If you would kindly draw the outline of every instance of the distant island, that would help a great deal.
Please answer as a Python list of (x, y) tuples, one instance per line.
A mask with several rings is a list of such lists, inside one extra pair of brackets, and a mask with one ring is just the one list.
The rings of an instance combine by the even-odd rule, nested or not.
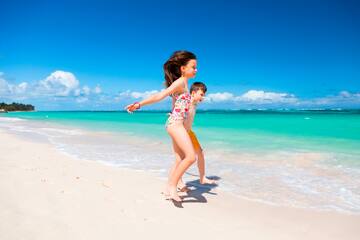
[(34, 111), (35, 109), (35, 107), (33, 105), (27, 104), (16, 103), (14, 102), (10, 104), (7, 104), (3, 102), (4, 103), (0, 103), (0, 113), (2, 112), (19, 111)]

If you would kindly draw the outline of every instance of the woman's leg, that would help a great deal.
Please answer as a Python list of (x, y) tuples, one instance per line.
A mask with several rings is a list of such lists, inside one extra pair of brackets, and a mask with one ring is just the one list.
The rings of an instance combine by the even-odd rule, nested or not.
[(173, 149), (181, 156), (183, 153), (184, 157), (182, 160), (174, 170), (170, 177), (169, 184), (169, 194), (171, 198), (177, 201), (182, 201), (177, 194), (177, 185), (180, 179), (184, 173), (195, 161), (195, 154), (192, 143), (188, 134), (186, 130), (182, 124), (172, 124), (174, 125), (168, 126), (167, 130), (173, 141), (177, 147)]

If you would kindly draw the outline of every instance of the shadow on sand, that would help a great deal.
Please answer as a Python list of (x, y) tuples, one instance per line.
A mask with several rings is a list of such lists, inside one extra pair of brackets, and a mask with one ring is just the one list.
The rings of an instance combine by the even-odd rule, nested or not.
[[(218, 194), (211, 191), (219, 185), (217, 183), (213, 184), (200, 184), (199, 180), (195, 180), (193, 181), (186, 182), (186, 186), (191, 190), (189, 191), (188, 191), (186, 195), (181, 196), (182, 200), (182, 202), (177, 202), (173, 201), (174, 205), (179, 208), (183, 208), (183, 204), (190, 203), (204, 203), (208, 202), (204, 195), (207, 194), (216, 195)], [(208, 178), (217, 181), (219, 181), (221, 178), (217, 176), (208, 176)]]

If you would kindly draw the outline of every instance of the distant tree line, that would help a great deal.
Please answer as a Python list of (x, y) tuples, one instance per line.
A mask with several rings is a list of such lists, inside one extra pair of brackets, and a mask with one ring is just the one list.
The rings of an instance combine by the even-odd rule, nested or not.
[(34, 106), (29, 104), (25, 104), (17, 103), (14, 102), (10, 104), (2, 103), (0, 103), (0, 109), (3, 109), (7, 111), (32, 111), (36, 108)]

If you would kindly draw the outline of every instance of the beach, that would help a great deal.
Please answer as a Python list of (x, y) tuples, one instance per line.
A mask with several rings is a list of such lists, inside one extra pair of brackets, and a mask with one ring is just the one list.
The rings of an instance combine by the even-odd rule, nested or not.
[(214, 239), (357, 239), (360, 234), (360, 215), (332, 211), (322, 211), (271, 205), (244, 199), (216, 188), (194, 188), (184, 200), (180, 209), (161, 195), (165, 181), (150, 172), (139, 171), (106, 165), (91, 159), (79, 159), (63, 152), (50, 143), (19, 134), (0, 128), (1, 153), (0, 158), (0, 238), (5, 240), (18, 239), (115, 239), (123, 238), (140, 239), (146, 238), (167, 239), (201, 238)]

